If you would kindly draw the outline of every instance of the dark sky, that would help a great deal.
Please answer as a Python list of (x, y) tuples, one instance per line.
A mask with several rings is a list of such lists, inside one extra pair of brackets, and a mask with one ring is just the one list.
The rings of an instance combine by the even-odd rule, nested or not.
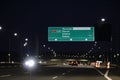
[[(7, 41), (8, 41), (8, 39), (11, 35), (12, 33), (17, 32), (18, 32), (20, 40), (26, 37), (28, 37), (30, 41), (30, 46), (34, 46), (30, 48), (34, 51), (35, 47), (35, 37), (38, 36), (39, 38), (39, 44), (46, 44), (54, 48), (58, 47), (59, 48), (66, 46), (64, 49), (67, 49), (67, 46), (71, 47), (70, 50), (74, 50), (74, 48), (78, 49), (86, 48), (90, 46), (91, 46), (91, 44), (85, 43), (79, 43), (81, 42), (73, 43), (51, 43), (47, 41), (47, 30), (49, 26), (93, 26), (94, 24), (99, 22), (102, 17), (106, 18), (107, 22), (111, 23), (112, 25), (112, 34), (114, 38), (113, 39), (115, 48), (119, 48), (120, 46), (118, 46), (120, 38), (119, 32), (120, 22), (120, 4), (119, 6), (120, 1), (118, 0), (74, 0), (63, 0), (65, 1), (59, 0), (32, 0), (34, 1), (28, 0), (0, 0), (0, 25), (3, 26), (3, 30), (1, 31), (0, 32), (0, 50), (7, 50), (6, 45), (8, 48), (8, 43), (4, 42)], [(13, 44), (15, 40), (12, 40), (12, 44)], [(3, 43), (5, 43), (5, 46), (3, 46)]]

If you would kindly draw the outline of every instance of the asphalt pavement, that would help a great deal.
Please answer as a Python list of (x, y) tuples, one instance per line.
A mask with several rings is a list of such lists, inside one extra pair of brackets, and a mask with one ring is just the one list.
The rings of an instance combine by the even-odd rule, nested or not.
[(31, 70), (32, 71), (26, 69), (23, 67), (16, 67), (12, 68), (14, 67), (4, 68), (0, 68), (0, 80), (120, 80), (119, 70), (116, 71), (116, 69), (109, 69), (111, 70), (103, 69), (90, 68), (70, 67), (60, 67), (58, 66), (54, 67), (56, 66), (52, 67), (53, 66), (49, 67), (40, 66), (36, 68), (37, 69)]

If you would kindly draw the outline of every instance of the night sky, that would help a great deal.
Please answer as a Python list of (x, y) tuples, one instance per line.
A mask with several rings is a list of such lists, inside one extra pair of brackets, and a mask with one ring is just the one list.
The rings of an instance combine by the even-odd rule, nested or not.
[[(61, 26), (59, 27), (66, 26), (73, 26), (77, 27), (82, 26), (92, 26), (96, 23), (99, 23), (101, 18), (106, 18), (106, 21), (112, 25), (112, 27), (113, 45), (114, 49), (120, 49), (120, 45), (119, 47), (120, 41), (120, 31), (119, 33), (120, 27), (120, 4), (119, 6), (120, 1), (118, 0), (72, 0), (74, 1), (69, 0), (65, 1), (67, 0), (62, 1), (62, 0), (37, 0), (30, 1), (32, 0), (0, 0), (0, 24), (3, 28), (2, 32), (1, 30), (0, 33), (0, 51), (7, 51), (8, 49), (9, 43), (8, 45), (9, 41), (8, 39), (12, 39), (11, 42), (12, 47), (10, 47), (14, 50), (19, 50), (20, 44), (24, 43), (24, 41), (23, 41), (25, 37), (29, 38), (29, 46), (28, 44), (30, 51), (31, 51), (35, 52), (36, 48), (36, 43), (38, 42), (40, 50), (44, 49), (40, 46), (44, 44), (47, 45), (47, 46), (59, 51), (63, 50), (68, 51), (88, 51), (92, 46), (94, 42), (71, 42), (73, 43), (67, 42), (48, 42), (48, 33), (47, 33), (49, 25), (50, 26)], [(16, 32), (18, 33), (18, 37), (17, 39), (13, 38), (12, 33)], [(106, 45), (101, 43), (100, 45), (104, 46), (105, 47)], [(110, 45), (109, 42), (106, 42), (106, 44)], [(38, 38), (38, 41), (36, 41), (36, 38)]]

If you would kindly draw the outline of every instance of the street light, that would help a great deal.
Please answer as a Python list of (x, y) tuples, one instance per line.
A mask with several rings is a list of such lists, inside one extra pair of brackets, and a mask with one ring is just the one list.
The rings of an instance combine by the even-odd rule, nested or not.
[(44, 47), (46, 47), (45, 43), (43, 46)]
[(100, 45), (98, 48), (99, 49), (101, 49)]
[(103, 57), (101, 56), (103, 55), (99, 55), (99, 58)]
[(116, 55), (112, 56), (115, 58), (116, 58)]
[(26, 54), (27, 57), (29, 57), (29, 54)]
[(26, 41), (23, 46), (26, 47), (28, 43)]
[(16, 33), (14, 33), (14, 36), (18, 36), (18, 34)]
[(107, 20), (105, 18), (101, 18), (101, 22), (105, 22)]
[(53, 49), (50, 50), (53, 51)]
[(26, 38), (25, 41), (28, 41), (28, 38)]
[(0, 30), (2, 30), (2, 27), (0, 25)]
[(50, 50), (50, 47), (48, 47), (48, 50)]
[(9, 53), (8, 56), (8, 58), (9, 64), (11, 60), (10, 59), (11, 54)]
[(117, 54), (118, 57), (120, 54)]

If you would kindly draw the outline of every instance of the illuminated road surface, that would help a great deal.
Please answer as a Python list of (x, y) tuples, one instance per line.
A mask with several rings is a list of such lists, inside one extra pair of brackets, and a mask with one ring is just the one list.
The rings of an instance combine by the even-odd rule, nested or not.
[[(21, 68), (0, 68), (0, 80), (120, 80), (119, 72), (118, 75), (113, 75), (111, 74), (109, 78), (108, 74), (109, 76), (109, 73), (113, 73), (111, 72), (116, 70), (107, 71), (109, 70), (103, 69), (88, 68), (84, 68), (68, 67), (40, 67), (38, 68), (33, 71), (32, 72), (30, 77), (30, 72), (25, 69)], [(112, 79), (113, 78), (115, 79)]]

